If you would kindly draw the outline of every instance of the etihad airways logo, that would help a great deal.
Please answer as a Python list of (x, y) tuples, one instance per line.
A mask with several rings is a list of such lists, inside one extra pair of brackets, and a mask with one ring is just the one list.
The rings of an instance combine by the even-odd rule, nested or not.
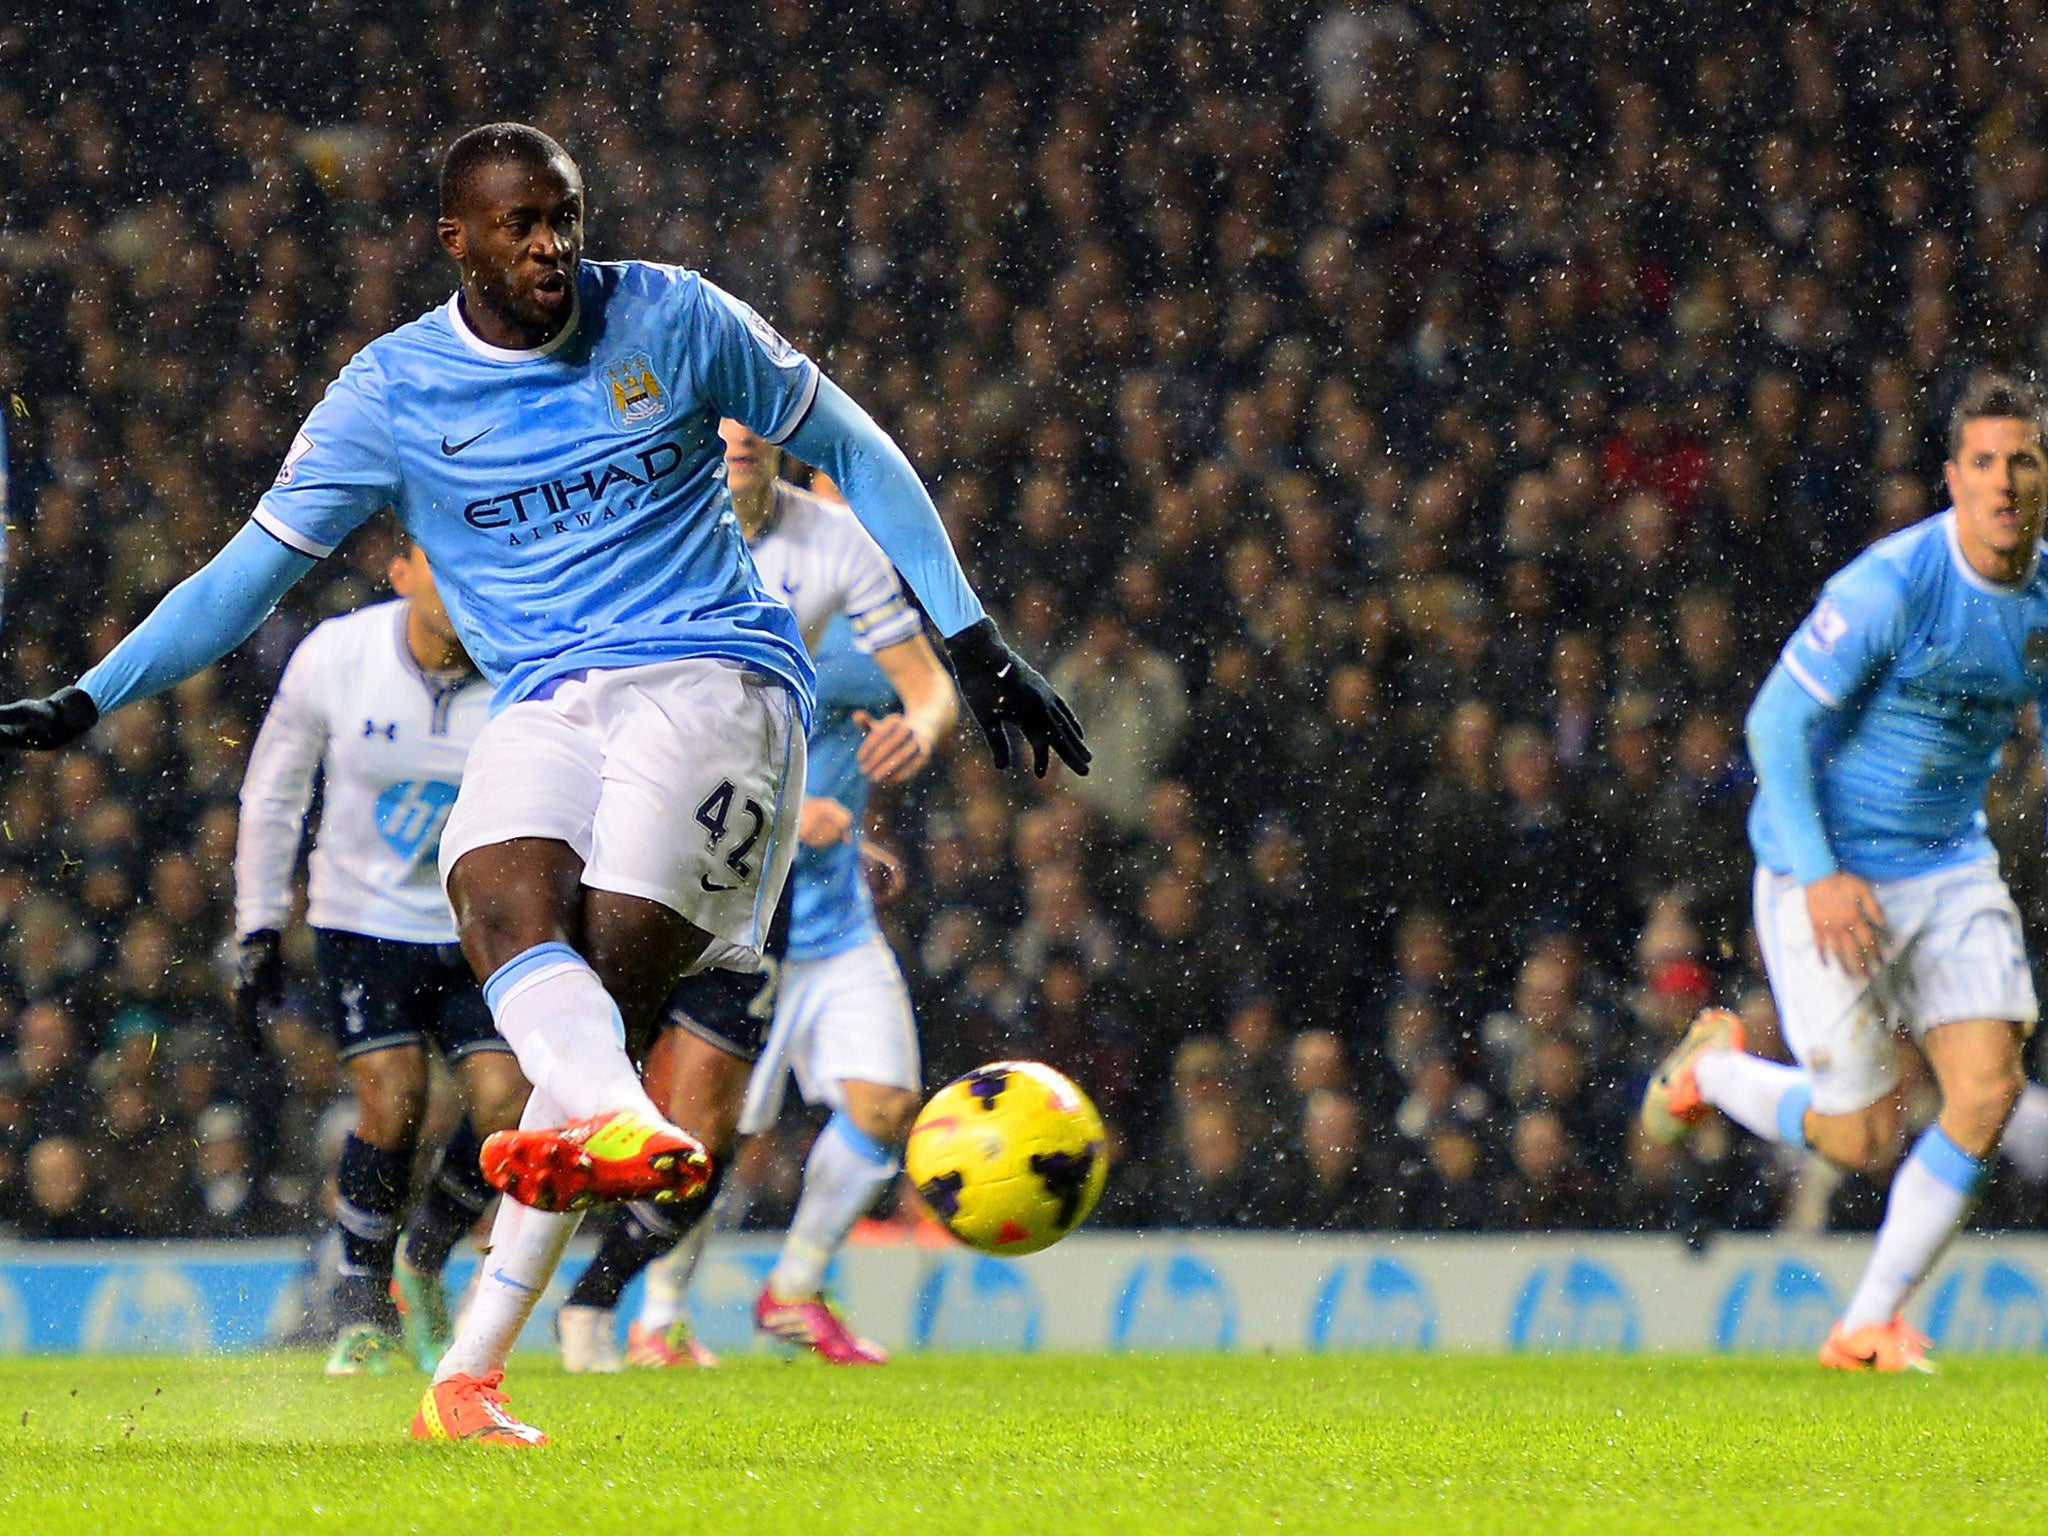
[(464, 521), (481, 532), (506, 532), (508, 546), (519, 547), (555, 534), (564, 534), (616, 519), (619, 509), (611, 503), (614, 487), (652, 487), (677, 472), (686, 458), (682, 445), (663, 441), (636, 453), (613, 460), (573, 478), (542, 482), (469, 503), (463, 510)]

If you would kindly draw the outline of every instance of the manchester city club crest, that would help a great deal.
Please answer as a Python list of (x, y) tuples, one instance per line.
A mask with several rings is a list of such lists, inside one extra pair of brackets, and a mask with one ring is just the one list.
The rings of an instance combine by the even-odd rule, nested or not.
[(661, 420), (669, 413), (669, 398), (655, 371), (650, 357), (643, 351), (632, 351), (604, 365), (599, 382), (605, 396), (608, 411), (615, 425), (623, 430), (641, 428)]

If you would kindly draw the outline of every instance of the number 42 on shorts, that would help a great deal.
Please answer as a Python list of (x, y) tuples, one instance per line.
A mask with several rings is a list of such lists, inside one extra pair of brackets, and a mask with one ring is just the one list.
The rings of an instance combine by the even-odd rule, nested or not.
[[(745, 834), (725, 857), (724, 864), (739, 878), (730, 886), (714, 884), (709, 875), (699, 877), (703, 889), (712, 893), (735, 889), (754, 878), (755, 868), (747, 859), (766, 824), (766, 814), (757, 801), (749, 798), (742, 802), (741, 811), (752, 822)], [(727, 836), (737, 789), (730, 780), (723, 780), (696, 808), (695, 820), (707, 829), (707, 848), (715, 851)]]

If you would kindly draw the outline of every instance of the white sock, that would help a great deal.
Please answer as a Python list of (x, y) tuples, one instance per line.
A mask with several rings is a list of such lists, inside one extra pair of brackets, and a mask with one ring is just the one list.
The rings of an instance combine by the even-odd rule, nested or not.
[(1847, 1330), (1890, 1322), (1934, 1266), (1963, 1221), (1988, 1169), (1985, 1162), (1966, 1153), (1936, 1125), (1923, 1132), (1894, 1178), (1871, 1259), (1841, 1322)]
[(2048, 1182), (2048, 1088), (2030, 1081), (2025, 1086), (2003, 1132), (2000, 1147), (2022, 1177), (2034, 1184)]
[(1812, 1099), (1810, 1079), (1802, 1068), (1772, 1062), (1731, 1048), (1703, 1051), (1693, 1068), (1702, 1098), (1756, 1135), (1770, 1141), (1801, 1147), (1807, 1145), (1802, 1121)]
[(667, 1123), (646, 1093), (625, 1049), (623, 1021), (616, 1006), (589, 965), (566, 944), (550, 943), (533, 947), (497, 969), (483, 987), (500, 1035), (510, 1044), (537, 1097), (549, 1097), (564, 1117), (546, 1124), (555, 1126), (610, 1110), (630, 1110), (658, 1123)]
[(826, 1268), (850, 1230), (901, 1165), (892, 1151), (854, 1126), (842, 1111), (833, 1115), (815, 1141), (806, 1163), (802, 1194), (776, 1266), (768, 1278), (768, 1287), (778, 1297), (794, 1300), (819, 1294)]
[[(507, 1197), (500, 1202), (470, 1304), (463, 1315), (455, 1337), (434, 1374), (437, 1383), (457, 1374), (480, 1377), (503, 1369), (513, 1345), (546, 1288), (582, 1218), (583, 1212), (545, 1213)], [(530, 1097), (520, 1125), (526, 1130), (564, 1124), (564, 1112), (538, 1087)]]
[(647, 1269), (638, 1321), (649, 1332), (662, 1332), (686, 1314), (688, 1292), (713, 1226), (711, 1212), (706, 1210), (669, 1253)]

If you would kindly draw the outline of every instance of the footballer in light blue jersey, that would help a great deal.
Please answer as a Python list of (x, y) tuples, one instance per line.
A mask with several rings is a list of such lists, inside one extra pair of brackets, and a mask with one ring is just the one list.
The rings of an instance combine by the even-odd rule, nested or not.
[(1983, 807), (1985, 788), (2017, 712), (2038, 695), (2048, 677), (2048, 571), (2037, 561), (2022, 581), (2003, 587), (1972, 570), (1959, 547), (1952, 510), (1890, 536), (1863, 553), (1828, 582), (1814, 610), (1788, 642), (1757, 706), (1768, 727), (1785, 686), (1797, 686), (1825, 709), (1812, 739), (1812, 782), (1823, 834), (1782, 776), (1765, 774), (1750, 817), (1751, 842), (1762, 865), (1808, 884), (1840, 868), (1872, 881), (1899, 880), (1990, 854)]
[(508, 1417), (493, 1385), (584, 1204), (600, 1199), (709, 1200), (712, 1170), (699, 1142), (663, 1118), (642, 1087), (625, 1042), (647, 1038), (676, 979), (696, 968), (757, 962), (794, 843), (813, 675), (794, 622), (765, 597), (717, 482), (720, 416), (731, 417), (827, 471), (946, 639), (960, 688), (1002, 767), (1016, 726), (1043, 774), (1053, 753), (1085, 772), (1089, 754), (1070, 708), (1005, 642), (974, 596), (917, 474), (885, 432), (752, 312), (693, 273), (653, 264), (582, 262), (586, 209), (582, 175), (562, 146), (528, 125), (497, 122), (463, 133), (443, 160), (436, 237), (461, 274), (449, 305), (365, 347), (310, 415), (249, 523), (71, 688), (0, 706), (0, 749), (61, 747), (90, 729), (100, 715), (187, 678), (245, 640), (289, 587), (385, 505), (426, 553), (458, 635), (497, 693), (442, 837), (443, 878), (486, 1003), (534, 1089), (520, 1127), (484, 1145), (485, 1176), (505, 1193), (488, 1268), (413, 1426), (415, 1436), (540, 1444), (546, 1437)]
[(834, 799), (850, 812), (854, 833), (825, 847), (801, 847), (792, 870), (793, 902), (787, 959), (793, 962), (826, 958), (860, 945), (879, 933), (857, 839), (872, 783), (856, 761), (865, 733), (854, 717), (862, 711), (880, 712), (894, 705), (895, 693), (872, 657), (854, 646), (851, 624), (843, 616), (829, 626), (816, 657), (817, 681), (816, 713), (809, 740), (807, 795)]
[[(1747, 1053), (1743, 1020), (1723, 1008), (1703, 1011), (1644, 1092), (1641, 1123), (1649, 1139), (1673, 1146), (1716, 1109), (1765, 1140), (1816, 1151), (1843, 1169), (1894, 1177), (1868, 1267), (1819, 1353), (1824, 1366), (1855, 1370), (1926, 1370), (1929, 1344), (1902, 1313), (1964, 1219), (2008, 1128), (2048, 1161), (2048, 1091), (2026, 1082), (2021, 1049), (2039, 1014), (2019, 918), (1987, 833), (1982, 801), (1996, 758), (2023, 708), (2048, 685), (2048, 579), (2040, 540), (2048, 499), (2048, 402), (2025, 381), (1981, 374), (1967, 388), (1949, 420), (1948, 510), (1877, 542), (1832, 578), (1761, 688), (1746, 723), (1759, 783), (1749, 825), (1756, 855), (1755, 930), (1791, 1065)], [(1897, 1062), (1902, 1036), (1918, 1046), (1941, 1090), (1941, 1112), (1899, 1163), (1905, 1134)]]
[(580, 262), (569, 323), (546, 346), (519, 352), (486, 344), (468, 327), (456, 299), (370, 344), (346, 367), (300, 430), (277, 482), (256, 506), (254, 521), (289, 547), (324, 558), (368, 515), (388, 504), (429, 555), (463, 640), (504, 706), (576, 671), (716, 655), (777, 675), (808, 702), (812, 671), (789, 611), (762, 592), (723, 494), (718, 418), (731, 414), (779, 444), (812, 408), (821, 374), (748, 308), (693, 272), (642, 262)]

